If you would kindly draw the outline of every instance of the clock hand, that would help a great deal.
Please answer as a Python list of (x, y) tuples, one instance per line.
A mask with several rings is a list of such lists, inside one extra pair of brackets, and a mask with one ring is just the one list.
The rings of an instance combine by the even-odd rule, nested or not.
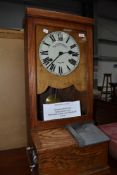
[(71, 50), (67, 51), (69, 52), (64, 52), (70, 54), (71, 55), (72, 53), (72, 56), (78, 56), (79, 55), (78, 52), (74, 52)]
[(66, 52), (60, 52), (61, 54), (62, 55), (67, 53), (71, 55), (72, 53), (72, 56), (78, 56), (78, 53), (76, 52), (72, 52), (74, 51), (70, 50)]
[(76, 53), (72, 51), (70, 49), (68, 52), (70, 54)]
[(59, 52), (58, 56), (49, 64), (47, 68), (49, 68), (53, 63), (54, 62), (62, 55), (68, 53), (68, 54), (72, 54), (72, 56), (77, 56), (79, 54), (76, 52), (74, 52), (70, 50), (67, 52)]
[(47, 68), (51, 67), (49, 66), (53, 64), (53, 62), (55, 62), (60, 56), (64, 54), (63, 52), (59, 52), (58, 56), (49, 64)]

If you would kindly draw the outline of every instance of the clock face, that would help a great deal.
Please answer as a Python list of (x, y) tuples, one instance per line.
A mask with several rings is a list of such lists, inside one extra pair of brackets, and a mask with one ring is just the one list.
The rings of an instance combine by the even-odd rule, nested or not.
[(41, 42), (39, 48), (39, 57), (42, 64), (46, 70), (56, 75), (60, 76), (64, 76), (69, 74), (78, 66), (80, 57), (80, 51), (79, 46), (75, 40), (69, 33), (61, 31), (54, 31), (56, 32), (52, 32), (46, 35)]

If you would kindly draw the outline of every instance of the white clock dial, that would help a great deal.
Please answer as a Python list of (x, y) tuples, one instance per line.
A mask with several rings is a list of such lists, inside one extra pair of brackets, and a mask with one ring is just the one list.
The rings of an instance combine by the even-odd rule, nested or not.
[(39, 47), (39, 54), (40, 60), (42, 64), (46, 69), (47, 70), (52, 73), (60, 76), (64, 76), (69, 74), (78, 66), (80, 57), (80, 52), (79, 47), (77, 43), (73, 37), (67, 33), (62, 31), (55, 31), (57, 32), (52, 32), (46, 35), (43, 39)]

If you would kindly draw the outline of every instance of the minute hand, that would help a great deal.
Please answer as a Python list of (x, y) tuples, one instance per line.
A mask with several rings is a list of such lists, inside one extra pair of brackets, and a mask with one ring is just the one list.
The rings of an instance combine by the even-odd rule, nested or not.
[(66, 52), (61, 52), (62, 54), (66, 54), (66, 53), (71, 55), (74, 56), (78, 56), (79, 55), (78, 52), (74, 52), (71, 50), (70, 50)]
[(52, 65), (54, 61), (55, 62), (60, 56), (64, 54), (63, 52), (59, 52), (58, 56), (50, 63), (52, 64), (49, 64), (47, 68), (51, 67), (49, 66)]

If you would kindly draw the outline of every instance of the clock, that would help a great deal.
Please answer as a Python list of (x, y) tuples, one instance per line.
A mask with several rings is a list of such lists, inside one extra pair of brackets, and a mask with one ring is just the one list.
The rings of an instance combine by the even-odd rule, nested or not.
[[(32, 148), (28, 148), (29, 154), (31, 157), (30, 166), (33, 173), (35, 172), (34, 167), (36, 166), (39, 171), (39, 174), (44, 175), (53, 175), (57, 174), (62, 175), (80, 175), (85, 174), (100, 175), (109, 173), (109, 168), (107, 164), (107, 158), (108, 142), (103, 142), (82, 147), (79, 145), (87, 143), (87, 134), (90, 135), (90, 132), (86, 132), (91, 130), (91, 134), (90, 139), (96, 133), (90, 128), (87, 129), (87, 123), (93, 121), (93, 65), (92, 26), (93, 20), (79, 16), (60, 12), (50, 11), (42, 9), (26, 8), (25, 31), (25, 49), (26, 57), (25, 61), (26, 71), (26, 86), (28, 130), (28, 144)], [(57, 118), (53, 117), (52, 120), (45, 120), (44, 111), (45, 104), (49, 108), (53, 105), (57, 106), (62, 104), (75, 102), (75, 101), (79, 102), (81, 113), (71, 117), (68, 114), (67, 117)], [(59, 114), (70, 110), (63, 105), (63, 108), (58, 108)], [(77, 132), (71, 127), (71, 134), (68, 129), (71, 126), (80, 126), (76, 128)], [(36, 157), (37, 155), (38, 162), (37, 166), (35, 165), (36, 161)], [(76, 111), (72, 107), (70, 112)], [(81, 133), (77, 134), (79, 131), (79, 127)], [(84, 132), (86, 136), (84, 141)], [(75, 132), (74, 137), (71, 135)], [(34, 154), (34, 150), (36, 150), (36, 154)], [(77, 136), (77, 142), (75, 139)], [(51, 117), (52, 113), (50, 113)]]
[(74, 71), (77, 66), (78, 66), (80, 58), (80, 51), (78, 43), (75, 40), (70, 34), (62, 31), (54, 31), (56, 32), (52, 32), (46, 35), (41, 42), (40, 46), (39, 47), (39, 57), (43, 66), (45, 67), (45, 69), (51, 73), (52, 73), (59, 76), (64, 76), (69, 74), (73, 71)]
[[(92, 100), (93, 99), (92, 92), (92, 73), (93, 75), (92, 66), (93, 66), (92, 61), (92, 20), (88, 18), (87, 19), (74, 15), (49, 11), (39, 10), (28, 8), (26, 12), (27, 16), (25, 24), (26, 24), (26, 36), (27, 40), (26, 47), (27, 58), (26, 60), (27, 82), (28, 88), (27, 92), (30, 103), (30, 108), (29, 114), (32, 128), (40, 128), (38, 129), (56, 127), (70, 123), (75, 122), (88, 121), (92, 119), (92, 109), (93, 105)], [(80, 104), (81, 116), (70, 117), (61, 119), (54, 119), (50, 121), (44, 121), (44, 104), (50, 103), (65, 102), (73, 102), (78, 100)]]

